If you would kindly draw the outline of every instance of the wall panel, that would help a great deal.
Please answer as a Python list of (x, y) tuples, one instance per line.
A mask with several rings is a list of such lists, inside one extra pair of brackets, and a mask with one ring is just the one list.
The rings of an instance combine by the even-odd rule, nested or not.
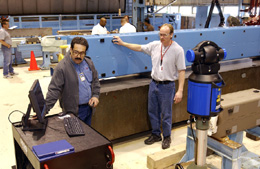
[(0, 11), (0, 15), (39, 15), (46, 14), (50, 15), (57, 14), (87, 14), (92, 13), (90, 14), (101, 13), (117, 13), (119, 8), (121, 8), (121, 12), (125, 12), (126, 0), (0, 0), (0, 5), (1, 9)]
[(37, 12), (37, 1), (33, 0), (22, 0), (23, 4), (23, 6), (22, 6), (24, 14), (33, 14)]

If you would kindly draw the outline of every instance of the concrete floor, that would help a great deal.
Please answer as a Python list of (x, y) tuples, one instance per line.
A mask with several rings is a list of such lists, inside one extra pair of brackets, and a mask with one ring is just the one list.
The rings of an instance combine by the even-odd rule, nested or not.
[[(0, 120), (1, 127), (0, 132), (0, 169), (8, 169), (15, 165), (15, 159), (11, 126), (10, 122), (8, 121), (8, 117), (12, 111), (19, 110), (25, 113), (29, 102), (28, 96), (28, 92), (32, 84), (35, 79), (39, 79), (42, 90), (45, 96), (51, 78), (49, 70), (28, 71), (28, 65), (20, 65), (14, 68), (16, 72), (20, 74), (12, 79), (5, 79), (0, 76), (0, 86), (1, 90), (0, 97), (0, 112), (2, 117)], [(143, 141), (149, 136), (147, 135), (143, 135), (134, 138), (128, 139), (124, 141), (114, 144), (114, 150), (116, 159), (114, 165), (114, 169), (145, 169), (147, 161), (147, 155), (157, 152), (162, 151), (161, 147), (161, 143), (156, 143), (150, 146), (144, 145)], [(186, 126), (182, 126), (172, 130), (172, 141), (171, 148), (177, 145), (184, 144), (186, 143)], [(260, 155), (260, 141), (253, 141), (245, 137), (244, 138), (244, 144), (248, 150), (259, 155)], [(207, 158), (207, 163), (210, 164), (211, 168), (221, 168), (220, 166), (221, 159), (217, 156), (212, 156)], [(14, 112), (10, 117), (10, 120), (13, 122), (21, 120), (22, 114), (18, 112)], [(59, 113), (60, 109), (56, 103), (54, 108), (51, 110), (51, 114)]]

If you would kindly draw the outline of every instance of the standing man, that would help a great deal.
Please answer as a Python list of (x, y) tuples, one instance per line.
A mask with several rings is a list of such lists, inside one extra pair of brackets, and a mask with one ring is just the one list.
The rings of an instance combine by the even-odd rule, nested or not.
[[(162, 123), (163, 137), (162, 148), (166, 149), (170, 147), (171, 139), (172, 117), (172, 106), (173, 102), (178, 103), (182, 100), (183, 94), (183, 90), (185, 78), (185, 71), (186, 67), (185, 64), (184, 51), (182, 47), (176, 42), (172, 40), (173, 34), (173, 26), (169, 24), (165, 24), (161, 26), (159, 34), (160, 38), (160, 41), (154, 41), (144, 45), (132, 44), (124, 42), (116, 35), (113, 43), (124, 46), (132, 50), (137, 51), (141, 51), (151, 56), (152, 64), (152, 70), (151, 75), (152, 79), (149, 87), (148, 100), (148, 113), (150, 121), (152, 128), (152, 134), (149, 138), (144, 141), (145, 144), (149, 145), (162, 140), (161, 135), (161, 130), (160, 128)], [(179, 86), (177, 91), (175, 95), (175, 80), (179, 80)]]
[(103, 16), (100, 20), (100, 23), (99, 23), (93, 27), (92, 31), (92, 35), (99, 34), (107, 34), (108, 32), (105, 26), (106, 26), (107, 21), (106, 20)]
[(1, 23), (2, 29), (1, 27), (0, 34), (0, 42), (2, 46), (1, 48), (3, 53), (4, 59), (3, 64), (4, 62), (3, 69), (3, 77), (8, 79), (10, 78), (14, 78), (11, 76), (18, 75), (18, 73), (15, 73), (13, 68), (12, 65), (12, 53), (11, 49), (12, 41), (10, 35), (7, 31), (9, 27), (9, 21), (7, 19), (3, 19)]
[(122, 26), (119, 31), (119, 33), (132, 33), (136, 32), (136, 28), (134, 26), (127, 22), (128, 21), (124, 18), (122, 18), (121, 21), (121, 26)]
[(127, 15), (126, 14), (123, 18), (125, 19), (127, 23), (131, 23), (129, 21), (129, 16)]
[(60, 99), (60, 104), (64, 113), (71, 112), (78, 116), (81, 120), (85, 122), (86, 124), (91, 125), (92, 109), (97, 106), (99, 102), (100, 88), (100, 84), (98, 78), (98, 74), (90, 57), (86, 56), (86, 52), (89, 46), (87, 40), (81, 37), (75, 37), (72, 41), (70, 50), (63, 59), (59, 62), (54, 71), (54, 73), (48, 88), (46, 99), (46, 104), (48, 112), (52, 108), (58, 99)]

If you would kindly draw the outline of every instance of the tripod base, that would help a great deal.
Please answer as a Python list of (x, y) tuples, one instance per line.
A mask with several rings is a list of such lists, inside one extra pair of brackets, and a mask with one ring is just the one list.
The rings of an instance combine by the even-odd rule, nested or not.
[(207, 165), (199, 166), (194, 163), (196, 162), (192, 162), (187, 168), (188, 169), (207, 169)]

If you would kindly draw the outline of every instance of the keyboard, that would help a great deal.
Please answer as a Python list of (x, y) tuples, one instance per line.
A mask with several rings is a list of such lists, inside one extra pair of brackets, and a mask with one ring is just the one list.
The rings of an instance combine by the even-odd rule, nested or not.
[(85, 135), (85, 134), (80, 121), (77, 117), (67, 117), (63, 119), (64, 127), (67, 133), (70, 137), (77, 136), (81, 136)]

